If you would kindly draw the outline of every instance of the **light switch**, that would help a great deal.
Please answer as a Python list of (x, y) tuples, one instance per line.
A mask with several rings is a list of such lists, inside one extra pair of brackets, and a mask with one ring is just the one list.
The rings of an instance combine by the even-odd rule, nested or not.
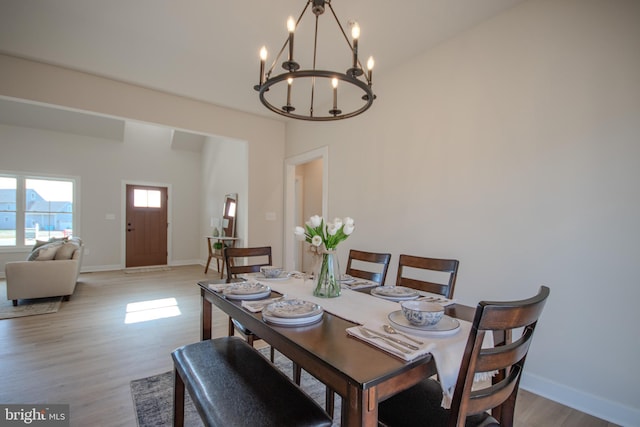
[(265, 215), (265, 220), (270, 221), (275, 221), (276, 219), (276, 213), (274, 212), (266, 212)]
[(111, 213), (107, 213), (106, 215), (105, 213), (105, 220), (115, 220), (116, 218), (115, 214)]

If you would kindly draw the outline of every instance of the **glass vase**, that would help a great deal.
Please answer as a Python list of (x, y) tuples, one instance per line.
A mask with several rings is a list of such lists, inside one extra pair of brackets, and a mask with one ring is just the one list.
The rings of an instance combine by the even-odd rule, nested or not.
[(341, 286), (339, 281), (340, 277), (340, 272), (336, 250), (327, 250), (322, 252), (322, 261), (319, 265), (318, 270), (314, 273), (317, 280), (316, 288), (313, 293), (314, 296), (329, 298), (340, 296), (341, 290)]

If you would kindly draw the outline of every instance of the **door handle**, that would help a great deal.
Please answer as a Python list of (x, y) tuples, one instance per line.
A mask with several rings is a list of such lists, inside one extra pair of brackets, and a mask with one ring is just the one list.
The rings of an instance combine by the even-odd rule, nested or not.
[(128, 228), (127, 231), (132, 231), (136, 229), (130, 228)]

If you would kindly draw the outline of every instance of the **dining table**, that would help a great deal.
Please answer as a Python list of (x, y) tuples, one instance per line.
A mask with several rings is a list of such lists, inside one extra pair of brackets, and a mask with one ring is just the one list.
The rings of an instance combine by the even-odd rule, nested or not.
[[(406, 389), (439, 372), (433, 357), (436, 353), (434, 347), (427, 347), (412, 358), (400, 357), (392, 347), (385, 351), (372, 340), (368, 342), (355, 333), (360, 325), (375, 327), (388, 320), (381, 316), (401, 309), (399, 303), (371, 295), (372, 286), (356, 289), (344, 288), (340, 296), (333, 298), (320, 298), (313, 295), (314, 281), (304, 276), (286, 277), (281, 280), (268, 280), (263, 277), (258, 278), (259, 282), (268, 285), (271, 292), (266, 298), (287, 297), (319, 304), (324, 309), (320, 320), (312, 324), (297, 326), (272, 324), (264, 319), (261, 312), (248, 309), (247, 301), (235, 298), (227, 298), (223, 290), (227, 284), (220, 280), (205, 280), (197, 282), (201, 293), (201, 340), (212, 339), (212, 311), (213, 305), (238, 321), (293, 362), (323, 383), (342, 398), (341, 426), (376, 426), (378, 421), (378, 403), (395, 394)], [(463, 351), (470, 324), (475, 312), (474, 308), (451, 301), (445, 308), (445, 314), (465, 325), (457, 340)], [(420, 340), (430, 341), (422, 337), (414, 336)], [(456, 376), (458, 367), (453, 366)]]

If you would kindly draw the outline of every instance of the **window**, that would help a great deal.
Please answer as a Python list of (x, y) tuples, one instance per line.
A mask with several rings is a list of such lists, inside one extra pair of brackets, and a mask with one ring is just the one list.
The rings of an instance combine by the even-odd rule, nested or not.
[(0, 246), (15, 246), (16, 244), (16, 203), (16, 199), (17, 179), (10, 177), (0, 176), (0, 219), (2, 219), (0, 226)]
[(0, 247), (22, 247), (34, 245), (37, 240), (46, 241), (53, 237), (70, 237), (73, 233), (75, 218), (74, 202), (75, 198), (75, 179), (13, 175), (3, 174), (0, 178)]
[(161, 192), (158, 190), (134, 189), (134, 207), (153, 208), (161, 208)]

